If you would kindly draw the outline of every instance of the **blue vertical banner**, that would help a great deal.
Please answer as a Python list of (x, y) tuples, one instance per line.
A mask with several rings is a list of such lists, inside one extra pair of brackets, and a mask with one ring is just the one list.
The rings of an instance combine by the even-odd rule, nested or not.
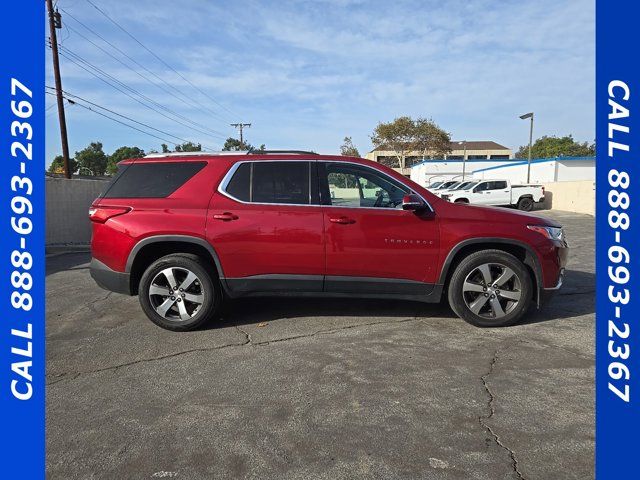
[(597, 283), (596, 340), (596, 478), (601, 479), (640, 478), (640, 287), (640, 144), (638, 140), (640, 131), (640, 63), (638, 59), (638, 23), (640, 19), (640, 4), (635, 0), (600, 1), (596, 4), (596, 138), (597, 142), (596, 205), (596, 261)]
[(0, 107), (2, 118), (0, 125), (0, 264), (0, 436), (0, 477), (10, 479), (36, 479), (45, 477), (45, 342), (44, 265), (45, 199), (44, 190), (44, 74), (45, 2), (33, 0), (11, 0), (3, 3), (3, 26), (0, 30), (2, 52), (0, 74)]

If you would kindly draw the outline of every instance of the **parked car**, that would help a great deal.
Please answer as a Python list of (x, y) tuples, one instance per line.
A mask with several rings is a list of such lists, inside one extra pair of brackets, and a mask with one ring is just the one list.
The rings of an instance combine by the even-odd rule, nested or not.
[(431, 187), (427, 189), (431, 191), (432, 192), (438, 191), (440, 190), (444, 190), (459, 182), (453, 181), (445, 181), (441, 183), (436, 187)]
[(467, 188), (454, 191), (443, 192), (441, 198), (453, 203), (469, 203), (479, 205), (514, 206), (523, 211), (531, 211), (535, 203), (544, 201), (545, 192), (543, 186), (537, 185), (511, 185), (510, 180), (489, 180), (485, 181), (480, 181), (471, 188)]
[(431, 191), (432, 191), (437, 188), (444, 182), (441, 181), (437, 181), (439, 182), (434, 182), (434, 183), (427, 186), (426, 188)]
[(435, 192), (438, 196), (443, 197), (441, 196), (447, 194), (450, 192), (454, 192), (454, 191), (470, 189), (474, 185), (478, 183), (477, 181), (460, 181), (462, 182), (457, 182), (449, 187), (443, 190), (439, 190)]
[(455, 313), (477, 327), (509, 326), (522, 317), (532, 304), (539, 305), (561, 286), (568, 249), (562, 228), (556, 221), (520, 212), (446, 202), (391, 169), (368, 160), (303, 153), (226, 154), (215, 155), (158, 154), (119, 163), (119, 171), (104, 193), (93, 204), (89, 213), (93, 229), (91, 275), (99, 285), (111, 291), (138, 296), (144, 313), (156, 324), (169, 330), (191, 330), (216, 317), (223, 301), (256, 295), (336, 297), (363, 297), (438, 302), (445, 296)]

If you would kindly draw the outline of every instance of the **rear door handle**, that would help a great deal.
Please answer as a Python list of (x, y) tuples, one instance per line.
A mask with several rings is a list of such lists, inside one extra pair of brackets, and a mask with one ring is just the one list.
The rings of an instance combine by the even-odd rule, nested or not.
[(344, 216), (341, 217), (334, 218), (336, 217), (334, 217), (330, 218), (330, 222), (334, 223), (343, 224), (352, 224), (356, 221), (352, 219)]
[(236, 215), (229, 212), (225, 212), (221, 214), (214, 214), (213, 217), (214, 219), (224, 221), (228, 221), (237, 220), (239, 217)]

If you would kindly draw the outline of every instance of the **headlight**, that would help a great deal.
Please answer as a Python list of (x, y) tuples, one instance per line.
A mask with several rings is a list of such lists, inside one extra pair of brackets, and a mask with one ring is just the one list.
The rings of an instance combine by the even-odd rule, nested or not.
[(552, 240), (557, 240), (561, 241), (564, 240), (564, 232), (562, 228), (545, 226), (528, 225), (527, 228), (537, 232)]

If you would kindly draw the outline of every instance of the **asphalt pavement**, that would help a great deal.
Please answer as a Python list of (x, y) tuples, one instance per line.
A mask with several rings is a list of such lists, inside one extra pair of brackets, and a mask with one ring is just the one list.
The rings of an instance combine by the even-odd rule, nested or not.
[(221, 320), (197, 332), (173, 333), (158, 328), (144, 317), (136, 298), (102, 291), (89, 277), (87, 252), (48, 256), (47, 260), (47, 475), (51, 479), (221, 479), (232, 478), (271, 479), (586, 479), (594, 476), (594, 220), (591, 216), (554, 211), (541, 213), (558, 219), (565, 225), (572, 248), (564, 287), (546, 308), (531, 313), (521, 325), (498, 329), (478, 329), (455, 317), (446, 305), (347, 299), (250, 299), (227, 304)]

